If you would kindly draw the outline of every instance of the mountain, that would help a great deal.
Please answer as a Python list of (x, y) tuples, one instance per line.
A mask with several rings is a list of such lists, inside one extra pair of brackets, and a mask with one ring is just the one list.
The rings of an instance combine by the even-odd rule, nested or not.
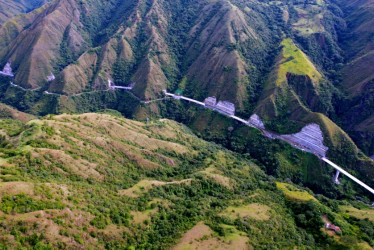
[(374, 14), (374, 1), (354, 1), (341, 3), (346, 13), (347, 26), (348, 32), (342, 36), (342, 46), (347, 52), (347, 63), (342, 67), (341, 72), (342, 85), (344, 92), (347, 97), (347, 101), (348, 105), (341, 110), (341, 112), (345, 119), (347, 129), (361, 146), (367, 154), (373, 155), (373, 115), (372, 111), (373, 103), (371, 99), (374, 78), (373, 71), (373, 61), (374, 45), (372, 39), (374, 34), (374, 30), (372, 26)]
[(22, 112), (19, 111), (7, 105), (1, 104), (0, 105), (0, 119), (13, 119), (18, 120), (22, 122), (26, 122), (36, 118), (35, 116)]
[[(0, 76), (1, 101), (24, 111), (41, 115), (66, 112), (89, 112), (110, 108), (118, 110), (127, 116), (144, 118), (155, 116), (171, 117), (175, 111), (171, 111), (161, 103), (148, 102), (164, 98), (163, 89), (201, 101), (210, 96), (235, 104), (237, 116), (247, 119), (255, 113), (259, 115), (268, 129), (281, 133), (293, 133), (310, 123), (318, 123), (323, 131), (329, 157), (344, 166), (366, 176), (374, 165), (362, 152), (369, 156), (374, 154), (374, 138), (370, 88), (371, 76), (371, 1), (268, 1), (252, 1), (230, 0), (211, 1), (127, 0), (99, 1), (57, 0), (27, 14), (14, 17), (4, 23), (0, 29), (0, 68), (10, 61), (15, 76), (12, 82), (20, 87), (11, 86), (8, 78)], [(190, 111), (188, 120), (183, 114), (176, 115), (184, 122), (196, 119), (200, 112)], [(118, 86), (134, 86), (130, 91), (113, 91), (109, 88), (112, 83)]]
[[(328, 158), (370, 186), (374, 186), (374, 106), (373, 95), (374, 25), (374, 0), (216, 0), (212, 1), (190, 0), (62, 0), (46, 1), (0, 0), (0, 71), (0, 113), (0, 248), (24, 248), (47, 249), (59, 248), (152, 249), (207, 249), (296, 248), (371, 249), (374, 245), (372, 196), (349, 179), (341, 177), (339, 186), (332, 179), (336, 172), (315, 155), (296, 148), (278, 139), (271, 140), (263, 134), (295, 134), (308, 125), (319, 126)], [(254, 118), (267, 130), (261, 131), (245, 125), (236, 117), (231, 117), (184, 100), (176, 100), (165, 95), (164, 90), (203, 102), (209, 96), (230, 107), (235, 106), (235, 115), (245, 120)]]
[[(207, 93), (234, 102), (243, 110), (247, 104), (249, 95), (254, 95), (253, 90), (259, 83), (256, 79), (250, 80), (249, 75), (258, 76), (265, 67), (265, 56), (277, 40), (272, 36), (267, 24), (269, 17), (252, 12), (248, 7), (243, 9), (228, 1), (208, 2), (190, 1), (186, 2), (156, 1), (150, 5), (143, 1), (114, 1), (110, 4), (78, 2), (72, 1), (57, 1), (48, 6), (28, 28), (20, 32), (15, 39), (3, 44), (0, 56), (2, 62), (11, 61), (17, 74), (15, 79), (22, 87), (33, 88), (44, 87), (57, 93), (74, 94), (90, 89), (101, 89), (107, 87), (108, 79), (113, 81), (118, 85), (127, 85), (131, 82), (135, 82), (134, 93), (142, 99), (149, 99), (160, 96), (165, 87), (178, 88), (178, 81), (183, 82), (189, 93), (203, 99)], [(52, 73), (56, 75), (56, 80), (47, 85), (47, 76)], [(200, 87), (197, 92), (194, 87), (197, 83)], [(230, 86), (225, 83), (231, 81)]]
[(35, 9), (40, 7), (44, 4), (50, 1), (48, 0), (30, 0), (32, 1), (26, 0), (1, 0), (0, 3), (0, 25), (7, 21), (9, 19), (20, 14), (27, 13)]
[[(154, 119), (146, 123), (123, 118), (117, 111), (106, 111), (100, 114), (88, 113), (77, 115), (51, 115), (25, 122), (9, 119), (0, 119), (0, 181), (0, 246), (4, 248), (98, 248), (114, 249), (125, 248), (171, 248), (176, 249), (197, 248), (202, 249), (212, 246), (216, 248), (245, 249), (269, 247), (280, 248), (294, 247), (305, 248), (312, 245), (318, 248), (332, 247), (369, 249), (373, 244), (373, 229), (374, 224), (372, 209), (363, 203), (346, 199), (340, 201), (313, 194), (311, 190), (291, 183), (285, 179), (276, 181), (265, 173), (262, 165), (250, 157), (246, 157), (200, 139), (185, 126), (174, 121), (163, 119)], [(285, 155), (284, 161), (291, 155), (295, 159), (314, 161), (307, 154), (285, 145), (290, 154)], [(326, 223), (334, 225), (330, 229), (324, 228)]]

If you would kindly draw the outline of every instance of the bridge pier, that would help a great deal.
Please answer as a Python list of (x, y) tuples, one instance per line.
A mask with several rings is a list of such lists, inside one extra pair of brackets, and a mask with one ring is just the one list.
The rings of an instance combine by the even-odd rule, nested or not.
[(335, 184), (340, 184), (340, 182), (338, 178), (339, 178), (340, 172), (338, 169), (335, 175), (334, 180)]

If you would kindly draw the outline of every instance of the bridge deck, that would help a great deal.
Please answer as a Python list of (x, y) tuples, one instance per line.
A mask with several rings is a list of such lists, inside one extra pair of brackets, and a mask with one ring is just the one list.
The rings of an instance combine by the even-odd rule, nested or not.
[(236, 120), (245, 124), (249, 125), (248, 121), (247, 121), (236, 116), (229, 116), (232, 118)]
[(132, 90), (133, 87), (118, 86), (111, 86), (112, 88), (117, 89)]
[[(299, 134), (287, 135), (278, 135), (269, 131), (267, 131), (257, 126), (256, 125), (236, 116), (232, 115), (231, 116), (226, 114), (227, 116), (240, 122), (244, 124), (261, 130), (264, 135), (272, 139), (280, 139), (296, 147), (301, 150), (306, 150), (315, 155), (322, 160), (330, 165), (367, 190), (373, 194), (374, 194), (374, 189), (373, 189), (337, 165), (329, 160), (325, 157), (324, 157), (326, 149), (322, 146), (318, 145), (314, 142), (314, 138), (303, 138), (297, 135)], [(172, 94), (164, 91), (165, 95), (172, 97), (176, 99), (181, 99), (189, 101), (208, 108), (204, 103), (195, 100), (187, 97)], [(305, 144), (299, 145), (300, 141), (307, 143)], [(298, 139), (295, 141), (294, 139)]]
[(190, 102), (192, 102), (199, 105), (204, 106), (206, 105), (202, 102), (200, 102), (196, 100), (182, 96), (180, 96), (180, 99), (186, 100)]
[(374, 189), (373, 189), (355, 177), (337, 165), (326, 158), (324, 157), (323, 156), (322, 160), (331, 166), (336, 169), (349, 178), (373, 194), (374, 194)]
[(12, 77), (14, 77), (14, 75), (13, 74), (9, 74), (2, 71), (0, 71), (0, 75)]

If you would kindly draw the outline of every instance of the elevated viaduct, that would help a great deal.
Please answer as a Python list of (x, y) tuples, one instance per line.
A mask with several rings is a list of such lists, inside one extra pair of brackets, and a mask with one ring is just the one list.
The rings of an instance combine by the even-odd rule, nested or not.
[[(271, 139), (279, 139), (284, 141), (301, 150), (309, 152), (315, 155), (320, 159), (337, 170), (334, 180), (337, 184), (339, 183), (338, 178), (341, 173), (346, 176), (374, 195), (374, 189), (364, 183), (331, 161), (326, 157), (326, 153), (328, 149), (323, 143), (323, 135), (321, 130), (318, 124), (310, 124), (304, 127), (299, 133), (283, 135), (275, 133), (271, 131), (267, 131), (263, 123), (259, 117), (255, 113), (249, 120), (245, 120), (232, 114), (229, 112), (219, 112), (233, 119), (246, 125), (260, 130), (263, 135)], [(165, 95), (172, 98), (180, 100), (185, 100), (189, 102), (194, 103), (201, 106), (209, 109), (216, 110), (216, 106), (212, 105), (214, 99), (209, 99), (207, 103), (200, 102), (196, 100), (186, 97), (169, 93), (165, 89), (164, 91)]]

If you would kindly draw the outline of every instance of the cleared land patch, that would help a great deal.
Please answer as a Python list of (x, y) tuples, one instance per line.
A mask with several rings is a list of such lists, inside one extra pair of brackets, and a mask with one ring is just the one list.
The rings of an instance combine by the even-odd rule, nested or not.
[(292, 24), (292, 28), (300, 33), (300, 34), (305, 36), (317, 33), (321, 33), (325, 31), (324, 27), (322, 24), (324, 16), (323, 10), (320, 6), (314, 5), (308, 5), (307, 7), (303, 6), (294, 7), (298, 14), (298, 18), (296, 22)]
[(5, 195), (12, 195), (21, 194), (33, 195), (34, 193), (34, 186), (32, 183), (22, 182), (3, 182), (5, 183), (0, 183), (0, 198)]
[(278, 75), (277, 80), (277, 86), (286, 81), (286, 76), (288, 72), (297, 75), (307, 75), (311, 78), (314, 83), (318, 83), (322, 76), (304, 53), (295, 45), (291, 39), (284, 39), (281, 44), (283, 46), (282, 53), (283, 59), (279, 63)]
[(210, 167), (200, 172), (205, 175), (210, 179), (211, 179), (217, 183), (231, 190), (234, 182), (231, 178), (224, 176), (222, 172), (218, 170), (213, 167)]
[(185, 180), (168, 182), (164, 182), (155, 180), (143, 180), (138, 183), (132, 187), (128, 189), (119, 191), (120, 196), (121, 195), (125, 195), (131, 197), (138, 197), (142, 194), (145, 193), (152, 188), (158, 186), (168, 185), (177, 184), (181, 184), (185, 183), (190, 184), (192, 180), (193, 179), (187, 179)]
[(351, 216), (361, 219), (368, 219), (372, 221), (374, 221), (374, 209), (370, 208), (366, 209), (358, 209), (352, 206), (341, 206), (340, 209)]
[(270, 217), (269, 213), (271, 210), (271, 208), (265, 205), (257, 203), (251, 203), (251, 204), (240, 206), (238, 207), (230, 206), (220, 215), (224, 215), (229, 217), (233, 219), (235, 219), (239, 217), (244, 218), (250, 218), (258, 220), (266, 220), (270, 219)]
[(171, 204), (166, 200), (158, 199), (153, 199), (152, 201), (148, 203), (148, 208), (144, 211), (131, 211), (131, 215), (133, 216), (132, 222), (135, 224), (142, 224), (147, 220), (151, 219), (152, 215), (153, 215), (158, 212), (158, 207), (156, 207), (157, 204), (162, 205), (167, 207)]
[(305, 191), (301, 190), (294, 186), (290, 184), (284, 183), (276, 182), (277, 188), (281, 190), (284, 194), (284, 195), (290, 199), (305, 202), (311, 200), (313, 200), (318, 201), (312, 195)]
[(250, 249), (250, 247), (247, 243), (248, 239), (243, 232), (238, 231), (235, 227), (221, 224), (220, 226), (223, 227), (226, 233), (224, 237), (219, 237), (210, 227), (206, 225), (202, 222), (200, 222), (186, 233), (185, 234), (177, 245), (172, 249), (175, 250), (200, 249)]
[(153, 214), (157, 212), (157, 211), (156, 207), (155, 209), (150, 209), (143, 211), (131, 211), (131, 216), (132, 214), (133, 218), (132, 222), (135, 224), (141, 224), (145, 222), (146, 220), (150, 219)]

